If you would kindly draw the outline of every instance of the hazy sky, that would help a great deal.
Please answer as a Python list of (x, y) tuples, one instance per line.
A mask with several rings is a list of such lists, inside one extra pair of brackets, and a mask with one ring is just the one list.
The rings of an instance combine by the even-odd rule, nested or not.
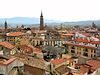
[(100, 0), (0, 0), (0, 18), (18, 17), (35, 17), (39, 18), (41, 10), (43, 11), (44, 18), (47, 19), (59, 20), (64, 21), (73, 21), (88, 20), (95, 20), (100, 19)]

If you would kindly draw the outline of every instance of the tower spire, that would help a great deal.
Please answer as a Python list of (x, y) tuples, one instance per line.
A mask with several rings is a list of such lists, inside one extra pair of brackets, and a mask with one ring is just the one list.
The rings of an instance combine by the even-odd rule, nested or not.
[(41, 11), (41, 17), (43, 17), (42, 10)]
[(6, 42), (6, 38), (7, 28), (7, 24), (6, 19), (4, 24), (5, 30), (5, 40)]
[(41, 10), (40, 21), (40, 30), (44, 30), (44, 23), (42, 11)]
[(5, 19), (5, 33), (7, 30), (7, 23)]

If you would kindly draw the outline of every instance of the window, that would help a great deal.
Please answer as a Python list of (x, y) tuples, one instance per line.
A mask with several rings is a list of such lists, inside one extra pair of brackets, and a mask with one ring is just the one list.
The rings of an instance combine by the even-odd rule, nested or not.
[(3, 47), (1, 47), (1, 50), (3, 50)]
[(85, 49), (85, 52), (88, 52), (88, 49)]
[(96, 43), (96, 48), (98, 46)]
[(72, 45), (71, 49), (75, 49), (74, 45), (73, 47)]
[(93, 50), (90, 51), (93, 52)]
[(75, 53), (75, 51), (73, 50), (71, 50), (71, 53)]
[(91, 53), (91, 58), (93, 58), (93, 55)]
[(93, 56), (96, 57), (96, 55)]
[(94, 50), (94, 53), (96, 53), (96, 50)]
[(73, 61), (72, 64), (73, 66)]
[(88, 57), (88, 53), (84, 53), (83, 55), (87, 57)]

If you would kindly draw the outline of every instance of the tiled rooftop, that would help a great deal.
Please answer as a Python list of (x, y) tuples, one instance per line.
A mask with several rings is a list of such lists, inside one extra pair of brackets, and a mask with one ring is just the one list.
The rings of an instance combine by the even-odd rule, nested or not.
[(100, 41), (93, 41), (90, 43), (95, 44), (96, 44), (100, 45)]
[(16, 57), (13, 56), (9, 58), (6, 58), (2, 56), (0, 56), (0, 65), (6, 65), (4, 66), (8, 65), (15, 60), (16, 60)]
[(84, 64), (80, 66), (80, 73), (85, 74), (87, 72), (88, 74), (90, 66), (85, 64)]
[(87, 64), (93, 67), (91, 68), (95, 70), (97, 70), (95, 69), (100, 68), (100, 61), (98, 60), (90, 60), (86, 62), (88, 63)]
[(86, 38), (76, 38), (75, 41), (78, 42), (89, 43), (91, 43), (89, 42), (91, 41)]
[(83, 32), (85, 33), (81, 33), (84, 35), (88, 37), (92, 35), (89, 33)]
[(23, 54), (16, 54), (15, 56), (21, 61), (25, 64), (38, 68), (42, 69), (47, 70), (47, 67), (44, 60), (43, 59), (31, 57)]
[(63, 65), (55, 69), (58, 73), (62, 75), (69, 72), (71, 70), (65, 65)]
[(91, 41), (86, 38), (77, 38), (73, 41), (83, 43), (96, 44), (100, 44), (100, 41)]
[(73, 34), (62, 34), (62, 36), (69, 36), (70, 37), (75, 35)]
[(66, 58), (61, 58), (57, 59), (51, 60), (51, 63), (57, 65), (62, 63), (66, 61)]
[(30, 53), (28, 54), (33, 53), (33, 46), (29, 45), (20, 45), (19, 47), (22, 52), (25, 53)]
[(0, 42), (0, 45), (9, 49), (13, 49), (15, 46), (10, 43), (5, 41), (6, 42)]
[(33, 52), (34, 53), (39, 54), (37, 53), (42, 53), (42, 50), (41, 50), (37, 48), (35, 48)]
[(6, 36), (21, 36), (25, 34), (26, 33), (20, 32), (11, 32), (6, 34), (8, 35)]
[(95, 47), (91, 46), (84, 45), (73, 43), (67, 42), (64, 44), (75, 46), (86, 48), (95, 49)]

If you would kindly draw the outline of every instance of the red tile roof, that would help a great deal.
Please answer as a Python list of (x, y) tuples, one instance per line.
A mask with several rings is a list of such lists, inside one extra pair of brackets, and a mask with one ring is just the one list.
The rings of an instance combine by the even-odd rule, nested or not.
[[(55, 69), (59, 74), (64, 75), (70, 71), (70, 70), (66, 65), (62, 65), (60, 66)], [(70, 75), (70, 74), (69, 73), (69, 75)]]
[(57, 59), (51, 60), (51, 63), (57, 65), (62, 63), (66, 61), (66, 58), (61, 58)]
[(89, 33), (83, 32), (82, 34), (88, 37), (92, 35)]
[(100, 41), (93, 41), (90, 43), (95, 44), (99, 44), (100, 46)]
[(33, 52), (34, 53), (38, 54), (43, 52), (41, 51), (43, 50), (41, 50), (37, 48), (35, 48)]
[(33, 53), (33, 46), (27, 45), (20, 45), (20, 48), (23, 53), (30, 53), (28, 54)]
[(12, 33), (7, 33), (7, 36), (21, 36), (25, 34), (26, 33), (20, 32), (10, 32)]
[(95, 37), (99, 39), (100, 39), (100, 36)]
[(15, 46), (10, 43), (5, 41), (6, 42), (0, 42), (0, 45), (9, 49), (13, 49)]
[(62, 36), (69, 36), (70, 37), (75, 35), (73, 34), (62, 34)]
[(100, 41), (91, 41), (86, 38), (77, 38), (73, 41), (78, 42), (89, 43), (96, 44), (100, 44)]
[(30, 66), (35, 67), (40, 69), (47, 70), (47, 65), (45, 63), (44, 59), (31, 57), (24, 54), (15, 54), (16, 57), (25, 64)]
[(75, 41), (78, 42), (89, 43), (91, 43), (89, 42), (91, 41), (86, 38), (76, 38)]
[(88, 72), (89, 72), (90, 66), (88, 65), (84, 65), (86, 64), (80, 66), (80, 73), (84, 74)]
[(100, 68), (100, 61), (98, 60), (90, 60), (86, 62), (88, 63), (87, 64), (93, 67), (91, 68), (95, 70), (97, 70), (95, 69)]
[(0, 65), (5, 65), (6, 66), (10, 64), (11, 63), (16, 60), (16, 57), (13, 56), (8, 59), (9, 60), (4, 61), (0, 61)]
[(71, 43), (68, 42), (64, 44), (69, 45), (80, 47), (92, 49), (95, 49), (95, 47), (83, 45)]

